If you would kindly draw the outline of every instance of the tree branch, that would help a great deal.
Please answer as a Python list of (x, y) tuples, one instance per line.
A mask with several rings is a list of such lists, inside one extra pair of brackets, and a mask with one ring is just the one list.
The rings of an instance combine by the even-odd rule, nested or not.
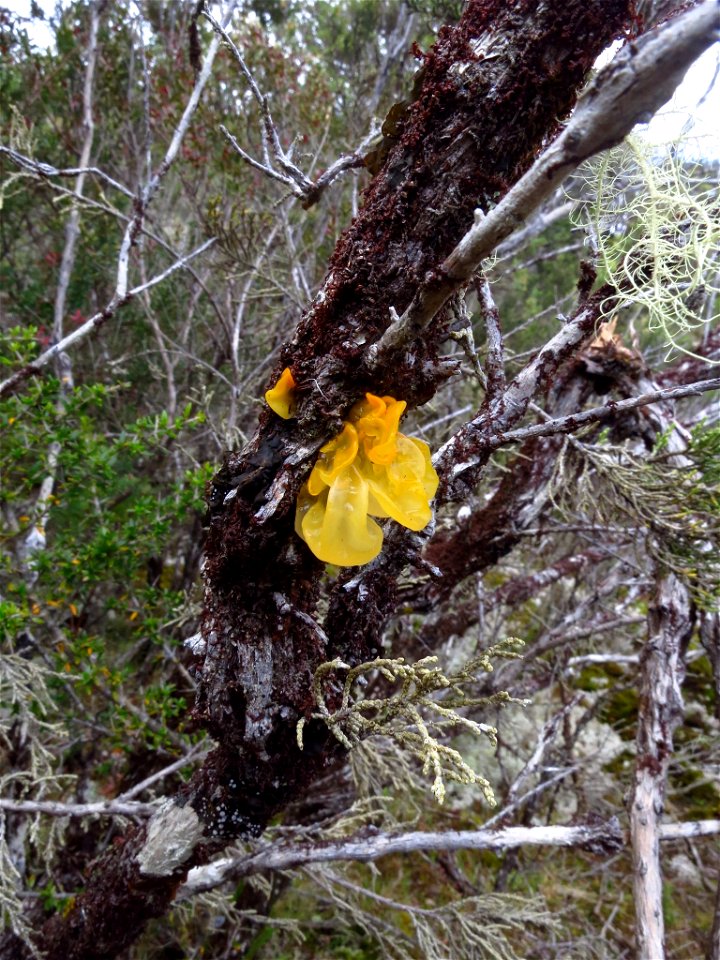
[[(616, 817), (598, 825), (522, 827), (508, 827), (496, 830), (430, 832), (418, 831), (400, 835), (378, 834), (366, 838), (332, 842), (273, 844), (255, 854), (227, 857), (190, 871), (187, 880), (179, 889), (177, 900), (184, 900), (225, 883), (266, 871), (288, 870), (314, 863), (338, 861), (370, 862), (392, 854), (406, 854), (436, 850), (450, 851), (467, 850), (503, 850), (527, 846), (585, 847), (596, 853), (607, 855), (622, 848), (628, 842)], [(658, 836), (663, 841), (720, 835), (720, 819), (661, 825)]]
[(429, 282), (419, 290), (406, 310), (390, 324), (380, 339), (370, 349), (370, 364), (378, 365), (420, 335), (451, 295), (467, 283), (487, 256), (525, 221), (584, 160), (621, 142), (637, 123), (650, 116), (669, 99), (692, 62), (715, 41), (720, 24), (720, 9), (715, 0), (707, 0), (636, 42), (627, 44), (598, 75), (580, 101), (565, 129), (499, 203), (488, 212), (477, 208), (474, 226), (465, 234)]
[(0, 153), (5, 155), (20, 168), (35, 176), (43, 179), (85, 176), (90, 175), (98, 178), (131, 199), (135, 196), (132, 191), (111, 177), (104, 171), (96, 167), (86, 165), (59, 169), (48, 163), (36, 160), (13, 149), (0, 144)]
[[(203, 66), (163, 159), (157, 170), (135, 197), (135, 211), (125, 230), (118, 255), (115, 293), (108, 305), (61, 341), (55, 344), (33, 361), (0, 384), (0, 397), (4, 396), (30, 377), (38, 373), (62, 352), (102, 325), (139, 293), (158, 283), (209, 247), (215, 240), (208, 241), (195, 251), (181, 259), (157, 277), (128, 291), (129, 260), (131, 250), (142, 230), (146, 213), (162, 181), (176, 158), (185, 135), (199, 103), (203, 91), (211, 75), (213, 63), (221, 42), (219, 37), (214, 37), (207, 52)], [(229, 22), (238, 0), (230, 0), (225, 12), (224, 23)], [(81, 187), (84, 173), (80, 172), (79, 181)], [(85, 97), (89, 92), (86, 84)], [(86, 167), (81, 160), (81, 169)]]
[[(262, 122), (261, 132), (264, 160), (260, 162), (247, 153), (224, 125), (220, 125), (221, 131), (236, 152), (248, 165), (286, 186), (295, 197), (301, 199), (303, 207), (307, 209), (318, 201), (322, 193), (340, 174), (349, 169), (358, 168), (364, 165), (363, 155), (369, 144), (377, 134), (374, 126), (355, 152), (338, 157), (314, 182), (291, 159), (292, 147), (289, 152), (283, 149), (279, 133), (270, 110), (268, 96), (262, 93), (252, 72), (247, 65), (240, 51), (225, 29), (206, 8), (201, 13), (212, 26), (216, 34), (229, 49), (248, 83), (261, 112)], [(273, 165), (271, 152), (278, 169)]]
[(503, 446), (509, 443), (524, 441), (532, 437), (545, 436), (561, 433), (571, 433), (589, 423), (601, 421), (611, 416), (615, 416), (631, 409), (662, 401), (700, 395), (706, 392), (720, 389), (720, 378), (713, 378), (682, 386), (655, 390), (641, 395), (618, 401), (612, 401), (607, 404), (563, 417), (500, 434), (496, 438), (496, 446)]
[(15, 813), (32, 814), (43, 814), (55, 817), (118, 816), (148, 818), (158, 811), (157, 804), (145, 803), (130, 801), (113, 801), (79, 804), (74, 804), (51, 801), (27, 800), (15, 800), (0, 798), (0, 809)]

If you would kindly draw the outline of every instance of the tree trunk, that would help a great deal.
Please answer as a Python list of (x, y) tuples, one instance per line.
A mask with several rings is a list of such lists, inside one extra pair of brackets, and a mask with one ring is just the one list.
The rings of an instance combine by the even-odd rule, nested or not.
[(659, 830), (663, 810), (667, 772), (673, 749), (673, 732), (682, 720), (683, 706), (680, 688), (685, 673), (684, 656), (694, 622), (687, 589), (674, 574), (666, 574), (658, 580), (655, 598), (648, 612), (648, 639), (641, 658), (640, 703), (636, 743), (637, 749), (634, 786), (630, 803), (630, 828), (633, 857), (637, 947), (638, 960), (665, 960), (661, 870), (659, 855)]

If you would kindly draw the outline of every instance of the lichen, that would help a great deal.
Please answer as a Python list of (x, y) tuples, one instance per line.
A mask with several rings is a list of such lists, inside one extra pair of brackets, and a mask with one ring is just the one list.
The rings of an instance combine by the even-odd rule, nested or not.
[[(495, 747), (497, 729), (464, 715), (468, 708), (501, 708), (511, 703), (527, 705), (528, 701), (514, 699), (504, 690), (487, 697), (474, 697), (468, 688), (476, 684), (478, 672), (492, 672), (494, 658), (517, 659), (522, 642), (516, 638), (506, 638), (471, 659), (459, 670), (447, 676), (437, 665), (437, 657), (426, 657), (414, 663), (406, 663), (404, 658), (379, 658), (351, 667), (338, 658), (320, 665), (315, 672), (313, 694), (317, 710), (311, 718), (324, 721), (337, 740), (349, 751), (368, 737), (389, 737), (421, 761), (423, 776), (433, 775), (432, 794), (440, 805), (446, 797), (446, 781), (479, 786), (488, 805), (494, 806), (496, 802), (490, 782), (470, 767), (458, 750), (444, 742), (449, 732), (458, 729), (485, 738)], [(362, 691), (368, 677), (374, 673), (382, 677), (396, 689), (387, 696), (366, 697)], [(341, 704), (332, 711), (325, 700), (328, 681), (335, 694), (338, 673), (345, 673)], [(302, 750), (306, 717), (297, 725), (297, 743)]]

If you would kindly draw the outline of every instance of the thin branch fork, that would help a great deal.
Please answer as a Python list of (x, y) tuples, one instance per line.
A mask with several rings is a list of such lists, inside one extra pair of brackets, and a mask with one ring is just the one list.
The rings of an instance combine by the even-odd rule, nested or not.
[(115, 180), (102, 170), (94, 166), (82, 166), (66, 168), (57, 168), (52, 165), (27, 156), (9, 147), (0, 144), (0, 154), (7, 156), (15, 165), (33, 175), (44, 179), (74, 177), (85, 175), (93, 176), (101, 180), (130, 199), (134, 198), (135, 194), (127, 187)]
[(720, 390), (720, 378), (712, 378), (683, 386), (656, 390), (637, 396), (618, 401), (612, 401), (607, 404), (574, 414), (497, 435), (493, 445), (503, 446), (507, 443), (521, 442), (532, 437), (545, 436), (562, 433), (570, 433), (590, 423), (601, 421), (611, 416), (615, 416), (629, 410), (662, 401), (697, 396), (709, 391)]
[(263, 163), (257, 160), (244, 150), (225, 125), (220, 124), (220, 130), (236, 152), (250, 166), (287, 187), (294, 196), (300, 199), (303, 207), (307, 209), (318, 201), (323, 191), (341, 174), (347, 170), (362, 167), (364, 163), (363, 154), (378, 132), (374, 126), (354, 153), (341, 155), (314, 182), (291, 160), (291, 153), (283, 149), (279, 133), (270, 109), (268, 96), (262, 92), (240, 51), (226, 30), (227, 18), (224, 26), (205, 8), (202, 13), (217, 35), (231, 52), (247, 82), (261, 112), (262, 122), (261, 132), (263, 156)]
[(115, 297), (104, 307), (56, 344), (52, 345), (35, 360), (25, 366), (0, 383), (0, 398), (11, 393), (24, 381), (38, 374), (61, 354), (99, 328), (139, 294), (162, 282), (178, 270), (183, 268), (191, 261), (204, 252), (215, 243), (215, 238), (211, 238), (195, 250), (178, 260), (158, 275), (126, 292), (123, 297)]
[[(447, 851), (470, 850), (503, 850), (525, 846), (585, 847), (594, 852), (607, 854), (620, 849), (627, 843), (627, 838), (616, 817), (599, 824), (575, 826), (509, 827), (497, 830), (427, 832), (419, 831), (398, 835), (379, 833), (369, 837), (334, 842), (298, 843), (282, 843), (270, 845), (254, 854), (223, 858), (205, 866), (192, 869), (177, 898), (183, 900), (216, 887), (225, 882), (272, 870), (287, 870), (314, 863), (341, 861), (370, 862), (391, 854), (438, 850)], [(666, 841), (718, 835), (720, 831), (720, 820), (707, 820), (663, 825), (659, 827), (659, 840)]]

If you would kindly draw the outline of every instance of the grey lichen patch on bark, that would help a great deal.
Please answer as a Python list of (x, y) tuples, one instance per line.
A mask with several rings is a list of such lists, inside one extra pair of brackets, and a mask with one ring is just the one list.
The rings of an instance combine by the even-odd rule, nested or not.
[(194, 809), (189, 806), (181, 807), (171, 801), (162, 805), (150, 822), (145, 843), (139, 853), (138, 861), (141, 874), (159, 877), (170, 875), (189, 858), (203, 835), (203, 824)]
[(245, 714), (245, 737), (257, 748), (261, 748), (265, 757), (264, 742), (272, 730), (274, 709), (273, 704), (274, 651), (272, 641), (267, 637), (261, 636), (256, 639), (254, 646), (242, 645), (238, 651), (243, 675), (250, 679), (246, 689), (247, 702)]

